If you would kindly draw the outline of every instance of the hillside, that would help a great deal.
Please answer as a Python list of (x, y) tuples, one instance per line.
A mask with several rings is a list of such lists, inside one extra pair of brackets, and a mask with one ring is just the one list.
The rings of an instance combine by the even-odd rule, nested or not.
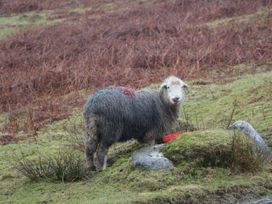
[[(255, 158), (250, 152), (251, 145), (244, 136), (226, 129), (230, 123), (240, 119), (249, 121), (272, 147), (272, 2), (268, 0), (231, 1), (173, 0), (166, 1), (154, 0), (130, 0), (52, 1), (20, 0), (12, 1), (2, 0), (0, 4), (0, 182), (0, 203), (200, 203), (230, 203), (270, 196), (272, 187), (271, 163), (261, 164), (259, 158)], [(83, 127), (82, 106), (89, 95), (96, 90), (109, 85), (119, 85), (140, 88), (148, 86), (156, 88), (162, 79), (171, 74), (177, 75), (190, 84), (186, 99), (179, 117), (179, 131), (183, 132), (182, 136), (166, 145), (164, 152), (176, 164), (172, 171), (146, 171), (133, 168), (130, 161), (131, 152), (143, 146), (134, 141), (115, 145), (110, 151), (110, 167), (100, 174), (88, 175), (70, 182), (49, 176), (31, 180), (18, 171), (21, 161), (34, 166), (43, 158), (57, 158), (63, 154), (72, 155), (67, 161), (77, 163), (79, 175), (84, 163), (83, 142), (84, 131)]]
[[(66, 7), (61, 9), (40, 11), (21, 14), (5, 14), (1, 18), (2, 26), (1, 35), (6, 35), (12, 29), (10, 37), (2, 39), (0, 44), (1, 50), (0, 61), (1, 101), (0, 109), (4, 111), (14, 110), (19, 103), (24, 107), (33, 115), (35, 127), (44, 122), (51, 118), (59, 119), (58, 115), (65, 115), (67, 105), (82, 106), (83, 99), (79, 97), (77, 91), (83, 89), (91, 90), (115, 84), (139, 88), (161, 80), (171, 73), (181, 76), (186, 79), (199, 78), (209, 78), (213, 81), (221, 81), (228, 80), (226, 76), (233, 76), (237, 74), (234, 67), (245, 64), (250, 65), (248, 72), (255, 72), (256, 66), (270, 62), (271, 52), (271, 11), (269, 1), (238, 1), (233, 5), (232, 1), (225, 1), (222, 5), (221, 1), (189, 1), (192, 3), (184, 3), (188, 1), (124, 1), (119, 0), (103, 3), (93, 2), (92, 6), (81, 5), (77, 8)], [(78, 98), (77, 101), (65, 100), (63, 96), (75, 90), (73, 98)], [(46, 114), (41, 110), (47, 109)]]
[[(75, 111), (69, 119), (63, 120), (50, 124), (38, 131), (36, 139), (32, 138), (15, 144), (6, 145), (1, 147), (0, 156), (2, 163), (0, 167), (1, 173), (1, 199), (13, 203), (37, 203), (41, 202), (52, 203), (163, 203), (197, 202), (200, 198), (204, 203), (216, 202), (220, 203), (263, 196), (271, 193), (271, 165), (266, 166), (261, 170), (254, 171), (255, 166), (251, 167), (253, 172), (249, 171), (250, 166), (241, 166), (242, 173), (233, 173), (230, 165), (224, 160), (232, 158), (231, 144), (233, 139), (233, 132), (224, 129), (230, 117), (234, 100), (240, 105), (235, 111), (233, 120), (245, 119), (251, 122), (271, 145), (271, 135), (272, 110), (271, 103), (272, 98), (271, 91), (268, 95), (266, 91), (271, 89), (272, 83), (272, 72), (267, 72), (254, 75), (247, 75), (236, 81), (222, 85), (218, 84), (194, 85), (188, 96), (188, 100), (185, 104), (180, 117), (181, 122), (188, 121), (198, 130), (183, 135), (166, 146), (166, 155), (175, 162), (175, 168), (170, 171), (148, 171), (133, 169), (129, 159), (131, 152), (140, 146), (134, 141), (119, 144), (111, 149), (110, 160), (115, 163), (105, 171), (84, 181), (63, 183), (46, 178), (32, 182), (14, 170), (13, 165), (19, 165), (15, 161), (23, 156), (34, 161), (42, 155), (53, 155), (62, 152), (72, 151), (70, 147), (71, 142), (77, 137), (77, 144), (80, 144), (83, 133), (81, 110)], [(82, 148), (75, 148), (74, 153), (83, 159)], [(201, 162), (202, 157), (208, 159)], [(187, 117), (184, 116), (185, 109)]]

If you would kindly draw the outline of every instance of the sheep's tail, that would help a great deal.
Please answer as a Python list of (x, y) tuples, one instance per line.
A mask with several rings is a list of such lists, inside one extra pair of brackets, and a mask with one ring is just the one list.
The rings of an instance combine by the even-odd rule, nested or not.
[(96, 117), (94, 116), (88, 116), (84, 115), (85, 123), (86, 134), (85, 147), (85, 152), (87, 164), (87, 168), (90, 170), (95, 170), (94, 159), (94, 155), (97, 149), (98, 143), (98, 138), (96, 121)]

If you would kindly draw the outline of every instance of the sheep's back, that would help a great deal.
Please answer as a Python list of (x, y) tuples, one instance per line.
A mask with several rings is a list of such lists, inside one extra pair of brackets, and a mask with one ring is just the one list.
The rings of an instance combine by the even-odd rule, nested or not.
[(106, 120), (116, 124), (116, 126), (124, 125), (123, 136), (126, 137), (131, 136), (133, 137), (144, 134), (150, 129), (154, 127), (159, 125), (160, 121), (159, 109), (160, 103), (159, 93), (157, 90), (153, 90), (149, 89), (137, 91), (132, 94), (127, 94), (123, 92), (121, 88), (114, 88), (110, 87), (99, 91), (94, 94), (87, 102), (85, 106), (85, 118), (92, 114), (99, 116), (102, 120)]
[(107, 88), (107, 89), (100, 90), (98, 91), (94, 94), (88, 100), (85, 105), (85, 115), (90, 115), (92, 114), (106, 117), (111, 120), (116, 119), (114, 120), (118, 119), (121, 112), (126, 112), (120, 107), (129, 106), (129, 102), (128, 101), (119, 90), (111, 88)]

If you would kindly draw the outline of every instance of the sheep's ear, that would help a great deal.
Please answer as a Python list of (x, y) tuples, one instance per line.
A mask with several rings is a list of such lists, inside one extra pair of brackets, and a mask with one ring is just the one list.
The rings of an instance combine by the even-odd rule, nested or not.
[(161, 85), (160, 87), (161, 91), (163, 89), (167, 89), (167, 85), (165, 83)]

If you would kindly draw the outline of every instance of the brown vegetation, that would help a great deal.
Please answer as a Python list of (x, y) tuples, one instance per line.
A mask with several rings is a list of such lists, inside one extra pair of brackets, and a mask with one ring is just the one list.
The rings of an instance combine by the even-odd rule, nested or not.
[(39, 1), (41, 0), (11, 0), (13, 1), (7, 0), (1, 0), (0, 3), (0, 9), (1, 13), (9, 14), (14, 13), (21, 13), (25, 12), (41, 10), (45, 10), (59, 8), (66, 6), (76, 5), (77, 4), (77, 0), (76, 1), (72, 0), (47, 0)]
[[(121, 85), (132, 86), (136, 88), (145, 86), (153, 82), (157, 82), (171, 73), (181, 76), (182, 78), (203, 77), (209, 73), (231, 72), (230, 67), (243, 63), (254, 64), (264, 63), (272, 58), (272, 18), (271, 14), (259, 19), (244, 23), (232, 23), (214, 28), (209, 27), (204, 23), (226, 17), (232, 17), (256, 12), (261, 6), (271, 6), (271, 1), (267, 0), (231, 1), (205, 0), (195, 0), (191, 1), (177, 0), (174, 4), (170, 1), (149, 5), (141, 5), (109, 13), (100, 14), (89, 12), (77, 23), (66, 22), (61, 24), (29, 30), (0, 42), (0, 110), (8, 111), (22, 105), (32, 104), (39, 109), (34, 112), (40, 112), (50, 104), (57, 99), (61, 107), (67, 102), (61, 100), (61, 96), (71, 91), (83, 89), (95, 89), (110, 85)], [(74, 105), (82, 105), (83, 99), (79, 97), (78, 101)], [(38, 117), (38, 123), (46, 121)]]
[[(113, 0), (41, 0), (11, 0), (0, 0), (0, 14), (8, 14), (8, 15), (16, 13), (21, 13), (33, 11), (50, 10), (75, 7), (80, 6), (90, 6), (96, 5), (96, 7), (100, 7), (98, 6), (107, 3), (111, 3), (115, 1)], [(120, 2), (124, 4), (128, 2)]]

